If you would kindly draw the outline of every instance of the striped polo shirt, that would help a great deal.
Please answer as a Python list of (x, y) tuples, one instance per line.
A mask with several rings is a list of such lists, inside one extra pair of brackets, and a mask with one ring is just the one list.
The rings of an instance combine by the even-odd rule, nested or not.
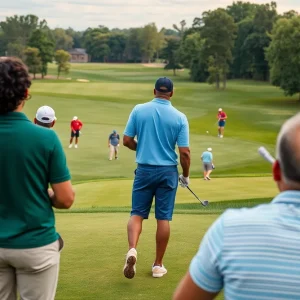
[(256, 299), (300, 299), (300, 191), (286, 191), (281, 193), (269, 204), (262, 205), (249, 209), (227, 210), (210, 228), (203, 239), (198, 252), (191, 262), (190, 273), (195, 284), (208, 292), (217, 292), (224, 288), (225, 299), (237, 299), (241, 300)]

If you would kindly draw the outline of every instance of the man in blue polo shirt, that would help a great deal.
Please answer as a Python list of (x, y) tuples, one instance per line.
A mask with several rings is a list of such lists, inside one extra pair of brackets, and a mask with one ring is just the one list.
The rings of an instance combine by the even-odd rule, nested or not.
[(224, 288), (225, 299), (239, 300), (254, 299), (260, 300), (287, 299), (300, 299), (300, 262), (299, 258), (300, 248), (300, 161), (299, 155), (300, 135), (300, 113), (286, 122), (283, 126), (277, 140), (277, 159), (273, 165), (273, 177), (276, 182), (280, 192), (271, 203), (262, 205), (249, 209), (228, 210), (215, 222), (205, 235), (197, 254), (192, 261), (188, 272), (175, 293), (174, 300), (190, 300), (199, 299), (208, 300), (212, 299)]
[[(157, 79), (154, 91), (155, 98), (151, 101), (147, 103), (135, 106), (130, 116), (124, 134), (123, 145), (136, 152), (136, 161), (138, 165), (135, 173), (135, 177), (132, 194), (132, 207), (131, 216), (127, 226), (128, 234), (129, 250), (127, 254), (124, 269), (124, 276), (130, 279), (135, 276), (137, 255), (136, 249), (138, 241), (142, 228), (142, 224), (143, 220), (148, 218), (154, 196), (155, 198), (155, 216), (157, 220), (156, 245), (156, 257), (152, 269), (152, 273), (153, 277), (161, 277), (167, 273), (162, 261), (166, 250), (170, 234), (170, 228), (169, 223), (172, 219), (176, 193), (178, 184), (177, 155), (175, 149), (177, 143), (180, 156), (180, 161), (183, 171), (180, 177), (182, 187), (186, 187), (189, 183), (190, 152), (189, 147), (189, 126), (186, 116), (173, 107), (170, 100), (173, 95), (173, 84), (171, 80), (165, 77)], [(137, 137), (138, 142), (133, 138)]]

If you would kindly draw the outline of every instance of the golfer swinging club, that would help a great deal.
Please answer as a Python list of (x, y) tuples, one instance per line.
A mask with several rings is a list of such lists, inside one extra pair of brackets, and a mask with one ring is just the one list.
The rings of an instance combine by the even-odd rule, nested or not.
[[(170, 100), (173, 95), (173, 84), (171, 80), (165, 77), (157, 79), (154, 91), (155, 98), (148, 103), (136, 105), (131, 113), (124, 134), (123, 145), (136, 152), (136, 161), (138, 165), (135, 174), (132, 195), (132, 205), (131, 216), (127, 226), (129, 248), (126, 258), (125, 265), (123, 270), (125, 277), (132, 279), (136, 272), (137, 250), (136, 250), (140, 234), (141, 234), (143, 220), (148, 218), (154, 196), (155, 198), (155, 216), (157, 221), (156, 242), (156, 256), (152, 268), (152, 277), (161, 277), (165, 275), (167, 271), (163, 264), (163, 258), (168, 244), (170, 233), (169, 221), (171, 221), (174, 207), (176, 193), (178, 184), (177, 155), (175, 151), (176, 143), (178, 147), (180, 155), (180, 162), (184, 173), (180, 177), (182, 187), (186, 187), (189, 183), (190, 154), (189, 145), (189, 126), (186, 116), (173, 107)], [(133, 138), (137, 137), (138, 142)]]
[(221, 109), (223, 108), (219, 108), (217, 117), (218, 119), (218, 137), (223, 138), (224, 134), (224, 130), (225, 124), (227, 117), (226, 113)]

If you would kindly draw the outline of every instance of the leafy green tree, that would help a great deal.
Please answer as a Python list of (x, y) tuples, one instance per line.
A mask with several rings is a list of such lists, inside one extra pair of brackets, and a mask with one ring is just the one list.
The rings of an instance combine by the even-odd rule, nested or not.
[(48, 63), (52, 62), (54, 53), (54, 44), (49, 38), (47, 34), (43, 31), (39, 29), (36, 29), (32, 34), (29, 40), (28, 46), (39, 49), (40, 53), (40, 57), (42, 62), (42, 71), (41, 69), (42, 79), (47, 73), (48, 67)]
[(287, 19), (282, 19), (278, 20), (271, 34), (271, 42), (266, 52), (267, 59), (270, 65), (271, 81), (274, 85), (279, 87), (284, 91), (285, 95), (291, 96), (299, 92), (299, 101), (300, 99), (300, 16)]
[(36, 74), (41, 72), (42, 68), (42, 63), (39, 49), (35, 48), (28, 47), (24, 52), (25, 56), (25, 62), (29, 69), (29, 72), (33, 74), (34, 75), (34, 79), (36, 78)]
[(52, 31), (54, 42), (55, 40), (55, 50), (61, 49), (64, 50), (68, 50), (72, 49), (73, 45), (73, 37), (67, 34), (67, 33), (64, 29), (60, 28), (56, 28)]
[(108, 38), (109, 56), (109, 61), (114, 61), (112, 62), (118, 61), (120, 61), (119, 62), (124, 60), (126, 44), (126, 37), (124, 33), (118, 32), (120, 33), (115, 32), (110, 34)]
[(148, 62), (149, 64), (151, 60), (152, 60), (157, 49), (157, 41), (158, 35), (159, 33), (155, 24), (151, 23), (143, 27), (140, 33), (139, 37), (139, 41), (142, 57), (143, 62)]
[(69, 63), (71, 56), (69, 53), (63, 50), (57, 50), (55, 53), (54, 57), (57, 65), (57, 79), (58, 79), (61, 73), (61, 72), (68, 73), (70, 69), (70, 63)]
[[(210, 83), (214, 78), (217, 88), (221, 87), (220, 86), (220, 82), (223, 81), (223, 88), (226, 88), (227, 75), (229, 71), (229, 65), (232, 61), (232, 50), (234, 46), (234, 41), (236, 36), (237, 26), (234, 22), (233, 18), (223, 9), (219, 9), (207, 12), (203, 14), (203, 19), (204, 25), (201, 31), (201, 35), (205, 40), (203, 48), (203, 55), (208, 62), (213, 60), (213, 64), (217, 71), (215, 76), (210, 76)], [(222, 74), (222, 76), (218, 75)]]
[(233, 4), (227, 7), (226, 10), (229, 15), (233, 17), (235, 23), (238, 23), (250, 17), (253, 18), (255, 13), (258, 6), (259, 5), (252, 3), (248, 2), (236, 1), (238, 2), (233, 2)]
[(17, 43), (22, 45), (24, 49), (28, 43), (29, 39), (31, 35), (36, 29), (40, 29), (44, 30), (48, 28), (46, 20), (40, 20), (37, 16), (29, 14), (31, 15), (22, 16), (15, 15), (11, 17), (7, 17), (5, 21), (0, 22), (0, 27), (3, 33), (3, 39), (7, 46), (10, 42), (14, 44)]
[(173, 28), (178, 32), (180, 38), (183, 38), (185, 30), (186, 30), (186, 22), (187, 21), (183, 20), (180, 22), (180, 26), (178, 26), (175, 24), (173, 24)]
[(164, 49), (163, 50), (163, 59), (164, 57), (167, 61), (167, 63), (165, 67), (166, 70), (173, 70), (173, 75), (176, 76), (176, 70), (181, 69), (182, 69), (182, 67), (179, 63), (179, 57), (178, 52), (180, 45), (180, 39), (176, 37), (170, 37), (166, 38), (166, 45)]
[(80, 31), (76, 31), (70, 27), (66, 30), (65, 31), (67, 35), (72, 37), (73, 39), (73, 47), (76, 48), (83, 48), (84, 46), (84, 42), (83, 35), (84, 33)]
[(141, 62), (142, 60), (141, 41), (141, 37), (140, 39), (142, 28), (130, 28), (128, 34), (126, 44), (125, 53), (129, 62), (136, 62), (134, 63)]
[(7, 46), (7, 50), (6, 52), (8, 56), (12, 56), (17, 57), (23, 60), (24, 58), (24, 52), (25, 48), (21, 42), (15, 41), (16, 42), (9, 43)]

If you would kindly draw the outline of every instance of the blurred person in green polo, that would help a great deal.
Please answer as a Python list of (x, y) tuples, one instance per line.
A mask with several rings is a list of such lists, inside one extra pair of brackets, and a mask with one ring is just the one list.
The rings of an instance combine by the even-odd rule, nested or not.
[[(55, 300), (59, 269), (60, 253), (63, 246), (63, 240), (56, 231), (53, 207), (60, 209), (70, 208), (74, 201), (74, 192), (70, 180), (70, 176), (62, 146), (55, 132), (41, 126), (37, 126), (30, 121), (22, 111), (29, 94), (28, 88), (32, 85), (26, 66), (19, 60), (14, 58), (2, 58), (0, 62), (0, 145), (1, 152), (0, 159), (1, 170), (0, 180), (0, 300), (14, 300), (18, 299), (29, 300)], [(48, 189), (50, 183), (52, 189)]]

